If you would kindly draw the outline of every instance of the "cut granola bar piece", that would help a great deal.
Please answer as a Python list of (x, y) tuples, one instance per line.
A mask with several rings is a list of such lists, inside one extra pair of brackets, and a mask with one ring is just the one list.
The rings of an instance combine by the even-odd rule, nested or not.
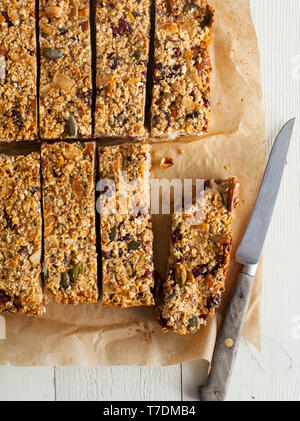
[(172, 228), (170, 252), (166, 282), (161, 286), (160, 297), (161, 301), (158, 307), (158, 319), (164, 332), (170, 331), (184, 335), (197, 332), (215, 312), (221, 302), (221, 296), (225, 286), (225, 279), (231, 253), (233, 232), (231, 227), (233, 212), (238, 203), (239, 187), (237, 179), (233, 177), (225, 181), (213, 180), (206, 181), (204, 185), (205, 190), (199, 197), (194, 205), (182, 213), (174, 214), (172, 220)]
[(153, 258), (153, 238), (150, 205), (150, 187), (149, 178), (151, 158), (149, 145), (122, 145), (124, 146), (103, 147), (99, 148), (100, 172), (101, 236), (103, 278), (103, 299), (105, 305), (117, 307), (150, 306), (155, 304), (152, 292), (154, 285)]
[(89, 16), (90, 12), (89, 0), (78, 1), (74, 0), (63, 0), (59, 2), (52, 0), (39, 0), (39, 8), (40, 56), (40, 134), (43, 139), (84, 138), (90, 137), (92, 133), (91, 109), (92, 101), (91, 68), (91, 46)]
[(146, 83), (149, 48), (150, 14), (150, 0), (131, 0), (124, 2), (117, 0), (98, 1), (96, 14), (97, 24), (97, 74), (96, 78), (97, 90), (95, 121), (95, 135), (100, 136), (125, 137), (142, 137), (145, 133), (144, 125), (145, 115)]
[(43, 271), (47, 293), (53, 296), (55, 301), (62, 304), (95, 303), (98, 299), (97, 276), (97, 261), (95, 231), (95, 204), (94, 200), (95, 192), (94, 168), (95, 148), (94, 143), (76, 144), (61, 143), (42, 144), (43, 203), (44, 231), (44, 262)]
[(44, 311), (43, 298), (41, 283), (41, 233), (42, 229), (41, 214), (40, 158), (38, 153), (33, 153), (27, 156), (10, 157), (6, 156), (0, 156), (0, 177), (1, 181), (0, 190), (0, 294), (0, 312), (7, 311), (14, 313), (21, 312), (34, 315), (42, 315)]
[(5, 142), (25, 140), (35, 140), (37, 133), (37, 107), (36, 84), (36, 48), (35, 25), (35, 0), (16, 1), (6, 0), (0, 0), (0, 142)]
[(214, 11), (208, 4), (206, 0), (196, 0), (192, 1), (180, 0), (156, 0), (155, 50), (155, 56), (152, 107), (151, 112), (151, 134), (155, 137), (167, 136), (174, 137), (185, 135), (198, 135), (208, 130), (210, 107), (210, 77), (212, 68), (208, 51), (208, 47), (212, 40), (211, 31), (214, 15)]

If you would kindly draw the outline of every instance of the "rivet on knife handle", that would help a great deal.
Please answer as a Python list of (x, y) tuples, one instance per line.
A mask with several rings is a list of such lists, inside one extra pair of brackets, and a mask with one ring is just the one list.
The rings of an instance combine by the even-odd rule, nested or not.
[(241, 333), (250, 299), (254, 277), (241, 273), (239, 278), (237, 287), (227, 307), (226, 313), (220, 328), (214, 352), (213, 359), (208, 384), (204, 387), (200, 388), (200, 401), (223, 401), (227, 393), (234, 364), (236, 357)]

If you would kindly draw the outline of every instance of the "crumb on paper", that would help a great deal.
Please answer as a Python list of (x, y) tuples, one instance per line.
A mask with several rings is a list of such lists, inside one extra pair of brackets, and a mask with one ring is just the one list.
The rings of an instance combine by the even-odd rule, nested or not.
[(162, 158), (160, 162), (160, 166), (162, 169), (166, 169), (169, 168), (174, 165), (174, 162), (172, 158), (165, 157), (167, 158)]
[(232, 348), (234, 344), (234, 342), (232, 338), (227, 338), (224, 342), (225, 346), (228, 348)]
[(230, 169), (229, 165), (225, 165), (224, 168), (225, 170), (230, 171)]
[(182, 149), (180, 149), (179, 152), (180, 155), (182, 155), (186, 152)]

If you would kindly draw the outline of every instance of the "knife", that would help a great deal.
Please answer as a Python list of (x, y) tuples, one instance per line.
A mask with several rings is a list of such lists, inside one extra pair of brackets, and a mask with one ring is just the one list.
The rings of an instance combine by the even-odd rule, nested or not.
[(224, 401), (226, 397), (238, 349), (242, 329), (245, 319), (251, 295), (253, 283), (259, 261), (277, 198), (285, 165), (287, 155), (292, 135), (295, 118), (286, 123), (279, 133), (274, 143), (254, 209), (242, 241), (236, 254), (236, 260), (244, 266), (239, 276), (236, 289), (227, 307), (217, 338), (207, 385), (200, 388), (200, 401)]

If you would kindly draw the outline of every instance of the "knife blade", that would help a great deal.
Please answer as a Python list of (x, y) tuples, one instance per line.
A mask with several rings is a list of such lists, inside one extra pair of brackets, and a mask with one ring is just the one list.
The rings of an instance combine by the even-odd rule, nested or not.
[(227, 393), (233, 368), (238, 350), (239, 342), (251, 295), (254, 278), (273, 212), (278, 194), (285, 165), (293, 130), (295, 118), (286, 123), (279, 133), (274, 143), (254, 209), (249, 222), (245, 233), (236, 255), (236, 260), (244, 266), (239, 276), (236, 288), (226, 310), (217, 338), (207, 385), (200, 388), (200, 401), (221, 401), (225, 400)]

